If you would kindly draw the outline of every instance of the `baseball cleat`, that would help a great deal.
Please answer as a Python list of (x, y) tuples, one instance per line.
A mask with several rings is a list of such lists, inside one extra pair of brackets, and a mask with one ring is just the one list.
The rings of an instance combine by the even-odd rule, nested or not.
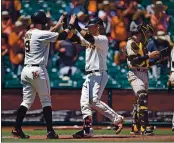
[(74, 139), (75, 138), (91, 138), (93, 135), (93, 128), (90, 128), (90, 132), (89, 133), (85, 133), (85, 130), (81, 130), (76, 133), (72, 135)]
[(174, 131), (174, 125), (172, 128), (172, 131)]
[(153, 129), (149, 127), (145, 127), (147, 128), (143, 131), (141, 131), (141, 134), (144, 135), (148, 136), (153, 135), (154, 135), (153, 130)]
[(23, 129), (13, 129), (11, 133), (12, 135), (12, 136), (23, 139), (29, 139), (31, 137), (29, 135), (25, 135), (23, 131), (21, 130)]
[(120, 120), (117, 124), (113, 125), (115, 126), (115, 133), (118, 134), (122, 131), (124, 122), (125, 122), (124, 117), (120, 116), (122, 117), (118, 117), (121, 118), (118, 120)]
[(45, 139), (58, 139), (60, 137), (54, 132), (56, 131), (49, 131), (47, 135), (47, 138)]

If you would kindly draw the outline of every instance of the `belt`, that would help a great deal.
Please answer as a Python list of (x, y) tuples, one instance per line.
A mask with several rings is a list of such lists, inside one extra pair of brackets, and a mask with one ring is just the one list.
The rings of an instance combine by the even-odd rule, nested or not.
[[(97, 72), (103, 72), (99, 70), (94, 70), (92, 71), (86, 71), (86, 74), (89, 74)], [(104, 70), (103, 69), (103, 71), (104, 71)], [(107, 72), (107, 71), (106, 70), (106, 72)]]
[(37, 64), (26, 64), (23, 66), (34, 66), (39, 67), (41, 65)]
[(148, 69), (138, 68), (131, 68), (129, 69), (141, 72), (147, 72)]

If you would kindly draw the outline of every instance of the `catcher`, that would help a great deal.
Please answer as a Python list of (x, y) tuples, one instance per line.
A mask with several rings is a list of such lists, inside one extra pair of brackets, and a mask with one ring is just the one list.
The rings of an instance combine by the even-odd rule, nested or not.
[(150, 53), (148, 51), (146, 47), (149, 38), (155, 34), (154, 30), (151, 25), (147, 24), (142, 24), (137, 27), (136, 31), (133, 32), (133, 36), (129, 38), (126, 47), (127, 57), (127, 61), (129, 69), (128, 73), (127, 74), (128, 80), (133, 89), (134, 92), (136, 96), (136, 101), (134, 105), (133, 112), (133, 118), (132, 129), (130, 133), (133, 134), (151, 135), (153, 134), (153, 130), (148, 124), (148, 67), (157, 63), (150, 63), (148, 60), (152, 58), (155, 59), (159, 58), (160, 52), (158, 51), (154, 51)]

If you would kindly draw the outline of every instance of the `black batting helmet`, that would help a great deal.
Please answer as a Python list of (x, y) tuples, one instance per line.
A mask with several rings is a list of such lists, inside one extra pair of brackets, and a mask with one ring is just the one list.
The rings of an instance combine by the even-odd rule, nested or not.
[(98, 24), (102, 26), (103, 26), (103, 22), (101, 18), (97, 17), (93, 17), (95, 18), (90, 19), (88, 24), (87, 27)]
[(38, 11), (34, 13), (31, 17), (31, 21), (35, 24), (40, 24), (45, 25), (47, 23), (47, 19), (46, 15), (44, 11)]

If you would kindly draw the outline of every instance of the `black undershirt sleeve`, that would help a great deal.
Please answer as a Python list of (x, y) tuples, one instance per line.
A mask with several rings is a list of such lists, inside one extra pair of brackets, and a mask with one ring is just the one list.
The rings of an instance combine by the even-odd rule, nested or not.
[(59, 34), (57, 40), (66, 40), (66, 39), (68, 35), (69, 34), (65, 31), (64, 31), (60, 33)]
[(87, 33), (86, 34), (83, 38), (92, 44), (96, 43), (95, 42), (95, 39), (94, 38), (91, 34)]
[(73, 34), (73, 35), (69, 40), (74, 43), (81, 44), (81, 40), (80, 39), (76, 34)]
[(129, 55), (128, 60), (135, 64), (139, 64), (144, 61), (150, 58), (149, 57), (148, 55), (142, 56), (136, 57), (138, 56), (133, 55), (131, 56), (130, 57)]

